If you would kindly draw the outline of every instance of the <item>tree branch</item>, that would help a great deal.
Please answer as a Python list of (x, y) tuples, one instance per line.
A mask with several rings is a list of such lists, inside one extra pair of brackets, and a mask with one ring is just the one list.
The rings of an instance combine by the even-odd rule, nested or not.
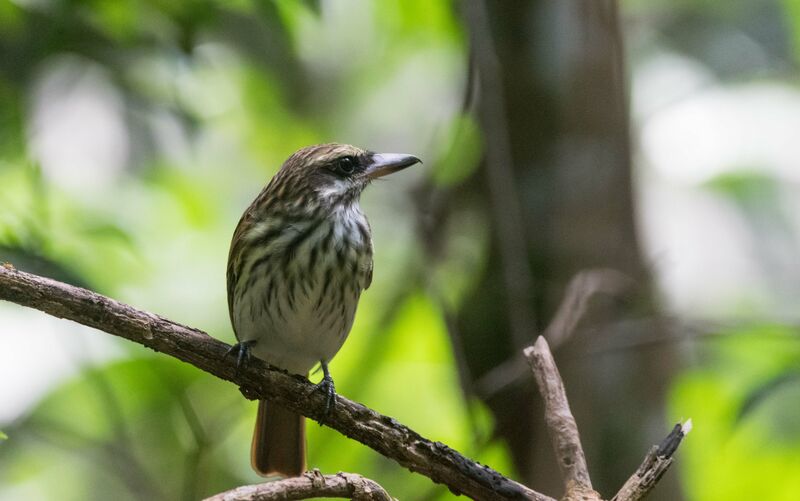
[(571, 412), (562, 380), (546, 340), (543, 336), (539, 336), (534, 345), (525, 349), (524, 354), (530, 365), (545, 404), (545, 421), (551, 436), (559, 467), (565, 482), (565, 499), (600, 500), (600, 495), (593, 490), (583, 449), (581, 444), (577, 425)]
[(360, 404), (339, 396), (335, 407), (322, 422), (325, 398), (306, 378), (289, 374), (269, 366), (256, 358), (238, 372), (233, 357), (225, 357), (229, 346), (199, 330), (176, 323), (154, 314), (140, 310), (87, 290), (17, 270), (6, 263), (0, 267), (0, 299), (37, 309), (54, 316), (71, 320), (135, 342), (193, 365), (201, 370), (238, 385), (245, 396), (251, 399), (267, 399), (324, 424), (394, 460), (402, 466), (448, 486), (452, 492), (467, 495), (475, 499), (528, 499), (548, 501), (552, 499), (503, 476), (490, 468), (479, 464), (441, 443), (428, 440), (390, 417), (382, 415)]
[[(576, 423), (569, 407), (563, 383), (546, 339), (541, 335), (533, 345), (525, 349), (524, 353), (534, 374), (536, 381), (545, 404), (545, 421), (552, 440), (554, 449), (565, 484), (565, 494), (561, 501), (602, 501), (600, 494), (593, 490)], [(678, 423), (660, 445), (653, 446), (638, 469), (627, 481), (611, 501), (638, 501), (645, 498), (654, 487), (673, 462), (673, 456), (685, 435), (691, 430), (691, 420), (687, 420), (684, 424)]]
[(610, 268), (593, 268), (578, 272), (567, 285), (564, 297), (555, 314), (543, 334), (544, 337), (555, 350), (573, 335), (577, 326), (586, 314), (588, 309), (590, 299), (599, 294), (611, 296), (618, 296), (628, 289), (633, 288), (634, 280), (618, 270)]
[(626, 482), (620, 490), (611, 501), (638, 501), (646, 497), (674, 461), (673, 456), (685, 435), (691, 431), (692, 425), (691, 418), (682, 424), (678, 423), (664, 440), (657, 446), (653, 446), (638, 469)]
[(243, 486), (209, 497), (204, 501), (252, 501), (297, 500), (324, 497), (348, 498), (356, 501), (393, 501), (392, 497), (376, 482), (356, 474), (341, 472), (335, 475), (323, 475), (316, 469), (297, 477), (254, 485)]

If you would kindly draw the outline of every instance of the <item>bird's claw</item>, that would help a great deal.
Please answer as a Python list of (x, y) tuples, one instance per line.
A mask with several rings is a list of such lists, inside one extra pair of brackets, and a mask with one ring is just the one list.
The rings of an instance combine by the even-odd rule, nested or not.
[(326, 375), (315, 387), (315, 391), (322, 391), (326, 398), (324, 412), (322, 417), (327, 418), (332, 410), (335, 406), (336, 396), (335, 386), (333, 380), (330, 375)]
[(321, 381), (315, 385), (314, 392), (321, 391), (326, 397), (324, 410), (322, 416), (323, 420), (327, 418), (335, 406), (336, 400), (336, 393), (333, 379), (330, 374), (326, 363), (321, 361), (321, 366), (324, 375)]
[(248, 364), (250, 357), (250, 349), (256, 342), (254, 339), (237, 343), (227, 350), (226, 355), (234, 354), (237, 358), (236, 368), (237, 372)]

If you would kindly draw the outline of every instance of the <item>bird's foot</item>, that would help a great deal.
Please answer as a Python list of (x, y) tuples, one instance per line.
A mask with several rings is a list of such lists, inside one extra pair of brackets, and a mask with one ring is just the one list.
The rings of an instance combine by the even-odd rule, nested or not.
[(321, 361), (321, 366), (324, 375), (321, 381), (315, 385), (314, 391), (321, 391), (326, 396), (325, 407), (323, 413), (323, 419), (326, 419), (335, 406), (336, 400), (336, 394), (334, 382), (329, 372), (327, 362)]
[(237, 372), (248, 364), (250, 357), (250, 349), (256, 342), (256, 340), (248, 340), (246, 341), (238, 342), (226, 351), (226, 356), (233, 354), (237, 357), (237, 362), (236, 364)]

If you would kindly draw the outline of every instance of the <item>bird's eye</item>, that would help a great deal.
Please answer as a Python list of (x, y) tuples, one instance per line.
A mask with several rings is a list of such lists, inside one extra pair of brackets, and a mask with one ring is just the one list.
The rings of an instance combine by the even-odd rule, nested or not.
[(351, 156), (341, 157), (337, 162), (337, 169), (341, 174), (346, 175), (351, 175), (355, 171), (357, 162), (355, 158)]

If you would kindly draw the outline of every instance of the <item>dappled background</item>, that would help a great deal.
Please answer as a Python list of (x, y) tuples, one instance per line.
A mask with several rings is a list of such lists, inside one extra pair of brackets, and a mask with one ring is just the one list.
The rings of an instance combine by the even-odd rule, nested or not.
[[(225, 295), (225, 268), (230, 237), (241, 213), (290, 153), (308, 144), (337, 140), (379, 151), (417, 154), (425, 163), (369, 187), (361, 202), (374, 228), (375, 268), (373, 286), (363, 295), (353, 331), (331, 367), (338, 391), (547, 494), (558, 495), (560, 486), (531, 375), (513, 358), (548, 325), (575, 276), (599, 292), (574, 330), (550, 332), (598, 490), (609, 497), (676, 420), (691, 417), (696, 426), (654, 498), (674, 500), (794, 499), (800, 488), (800, 155), (800, 9), (790, 0), (569, 2), (325, 1), (0, 0), (0, 262), (95, 290), (233, 342)], [(194, 499), (258, 480), (249, 468), (249, 443), (255, 408), (236, 388), (175, 360), (96, 331), (7, 303), (0, 308), (0, 499)], [(349, 470), (373, 478), (399, 499), (448, 499), (448, 491), (324, 427), (309, 423), (308, 462), (326, 473)]]

